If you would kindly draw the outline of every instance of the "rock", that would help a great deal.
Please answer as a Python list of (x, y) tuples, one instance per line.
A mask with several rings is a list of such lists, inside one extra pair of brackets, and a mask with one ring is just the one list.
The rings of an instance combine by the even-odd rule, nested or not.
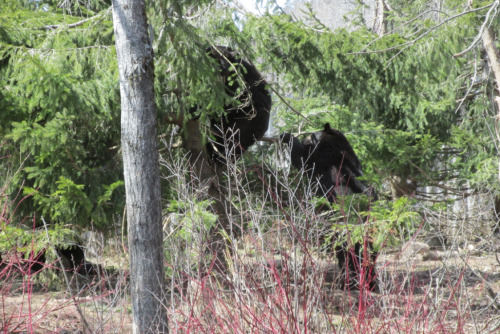
[(423, 255), (429, 253), (430, 249), (429, 245), (425, 243), (413, 241), (411, 241), (406, 243), (402, 246), (402, 250), (398, 257), (398, 258), (402, 259), (406, 259), (420, 254)]
[(431, 247), (442, 247), (446, 245), (447, 243), (447, 242), (445, 237), (437, 236), (432, 236), (425, 242)]
[(430, 251), (424, 254), (423, 253), (422, 260), (425, 261), (437, 261), (442, 260), (443, 257), (442, 256), (439, 252), (435, 251)]

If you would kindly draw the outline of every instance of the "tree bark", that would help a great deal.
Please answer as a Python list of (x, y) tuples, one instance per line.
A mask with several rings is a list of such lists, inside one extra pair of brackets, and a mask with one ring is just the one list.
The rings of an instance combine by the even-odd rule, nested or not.
[(385, 26), (386, 25), (385, 18), (385, 4), (384, 0), (377, 0), (376, 3), (376, 11), (375, 9), (376, 15), (375, 13), (376, 18), (375, 19), (374, 30), (379, 36), (383, 36), (384, 35), (386, 31)]
[(490, 66), (494, 75), (498, 95), (500, 95), (500, 53), (496, 46), (494, 42), (494, 38), (493, 34), (489, 28), (485, 28), (482, 35), (483, 41), (484, 46), (489, 59)]
[(154, 91), (154, 63), (152, 43), (148, 33), (145, 3), (141, 0), (113, 0), (113, 19), (120, 83), (121, 105), (121, 134), (128, 228), (133, 329), (133, 333), (168, 333), (168, 326), (163, 294), (164, 279), (162, 219), (159, 168), (159, 160), (156, 137), (156, 111)]
[[(494, 41), (494, 36), (490, 29), (486, 28), (483, 32), (482, 36), (484, 48), (485, 48), (488, 58), (488, 62), (491, 69), (493, 73), (494, 79), (494, 84), (496, 84), (496, 93), (493, 99), (496, 103), (497, 109), (497, 115), (495, 121), (495, 130), (498, 142), (500, 142), (500, 74), (500, 52), (496, 47)], [(495, 222), (494, 233), (499, 234), (500, 232), (500, 228), (498, 224), (498, 218), (500, 214), (499, 210), (500, 206), (500, 196), (496, 196), (495, 201), (495, 214), (497, 218), (497, 222)], [(499, 162), (498, 178), (500, 179), (500, 160)]]
[[(485, 50), (488, 57), (488, 62), (491, 69), (493, 73), (494, 81), (495, 86), (496, 84), (496, 91), (497, 93), (494, 99), (497, 105), (498, 112), (497, 113), (497, 136), (498, 134), (498, 122), (500, 118), (500, 53), (496, 46), (494, 42), (494, 36), (490, 29), (486, 28), (483, 32), (482, 37)], [(498, 139), (500, 140), (500, 136)]]

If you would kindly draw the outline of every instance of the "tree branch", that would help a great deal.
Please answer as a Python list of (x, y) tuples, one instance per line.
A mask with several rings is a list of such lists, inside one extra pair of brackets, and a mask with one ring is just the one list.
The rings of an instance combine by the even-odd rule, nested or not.
[[(495, 2), (490, 5), (488, 5), (492, 8), (487, 12), (486, 17), (480, 29), (478, 34), (475, 39), (469, 46), (469, 47), (461, 52), (454, 55), (453, 58), (459, 57), (468, 52), (478, 44), (482, 37), (484, 40), (484, 32), (488, 30), (489, 29), (485, 26), (489, 23), (489, 18), (492, 12), (499, 6), (500, 2), (500, 0), (496, 0)], [(484, 8), (486, 7), (481, 7)]]
[[(48, 25), (38, 28), (41, 30), (54, 30), (64, 26), (64, 27), (73, 28), (80, 26), (89, 21), (91, 21), (103, 15), (100, 13), (94, 16), (68, 25), (64, 24), (54, 25)], [(110, 12), (112, 7), (109, 7), (106, 11), (105, 15), (106, 14)]]
[(292, 107), (282, 96), (282, 95), (277, 92), (277, 90), (272, 87), (271, 88), (272, 92), (275, 93), (282, 102), (296, 114), (301, 117), (308, 123), (312, 124), (312, 122), (306, 117), (301, 113)]
[(413, 45), (418, 41), (428, 35), (433, 31), (445, 24), (455, 19), (464, 15), (476, 12), (495, 6), (495, 4), (498, 4), (498, 0), (496, 2), (489, 5), (484, 6), (480, 8), (475, 9), (463, 12), (450, 17), (438, 24), (431, 28), (427, 31), (416, 38), (408, 42), (404, 43), (388, 48), (380, 50), (369, 51), (365, 51), (346, 53), (346, 55), (354, 55), (371, 54), (385, 52)]

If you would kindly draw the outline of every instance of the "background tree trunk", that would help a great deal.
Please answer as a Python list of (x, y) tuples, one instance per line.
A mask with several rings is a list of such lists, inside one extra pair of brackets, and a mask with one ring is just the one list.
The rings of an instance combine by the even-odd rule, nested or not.
[(133, 325), (133, 333), (168, 333), (168, 327), (162, 289), (164, 285), (163, 244), (159, 167), (159, 161), (156, 136), (156, 115), (154, 89), (154, 64), (152, 42), (148, 34), (148, 28), (144, 0), (113, 0), (113, 19), (120, 80), (121, 106), (121, 137), (125, 180), (130, 266)]
[(374, 32), (378, 34), (379, 36), (383, 36), (384, 35), (386, 31), (385, 12), (385, 5), (384, 0), (377, 0), (376, 5), (376, 10), (374, 28)]
[[(497, 114), (496, 123), (496, 128), (497, 138), (500, 142), (500, 132), (499, 128), (500, 114), (500, 53), (496, 47), (494, 41), (495, 39), (492, 32), (488, 27), (483, 32), (482, 36), (484, 48), (485, 48), (488, 58), (488, 62), (494, 77), (494, 86), (496, 83), (496, 96), (494, 96), (494, 101), (496, 102), (498, 110)], [(499, 180), (500, 178), (500, 163), (499, 165)]]
[[(493, 72), (494, 82), (494, 86), (496, 83), (496, 93), (493, 98), (496, 104), (498, 110), (497, 115), (495, 122), (495, 128), (497, 139), (500, 143), (500, 124), (499, 126), (500, 118), (500, 54), (499, 50), (495, 47), (495, 40), (494, 36), (492, 32), (488, 27), (483, 32), (482, 36), (484, 48), (485, 48), (488, 59), (489, 66)], [(500, 215), (500, 196), (497, 195), (495, 199), (495, 216), (497, 217), (497, 221), (494, 222), (494, 231), (496, 234), (500, 234), (500, 228), (498, 222)], [(500, 161), (498, 175), (500, 180)]]

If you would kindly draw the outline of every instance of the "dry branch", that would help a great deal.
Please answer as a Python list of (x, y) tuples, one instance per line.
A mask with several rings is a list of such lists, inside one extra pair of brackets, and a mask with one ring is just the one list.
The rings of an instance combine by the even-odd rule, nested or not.
[[(496, 2), (479, 8), (463, 12), (455, 15), (448, 18), (436, 25), (432, 27), (424, 33), (420, 35), (414, 39), (408, 42), (384, 49), (381, 50), (365, 51), (346, 53), (346, 55), (356, 55), (369, 54), (385, 52), (390, 51), (404, 47), (412, 46), (421, 39), (428, 35), (435, 30), (445, 24), (455, 19), (464, 15), (480, 11), (494, 6), (499, 4), (497, 0)], [(461, 56), (462, 53), (460, 53), (454, 56)]]
[[(62, 24), (46, 25), (38, 29), (43, 30), (53, 30), (58, 29), (61, 27), (74, 28), (80, 26), (89, 21), (91, 21), (103, 15), (99, 14), (94, 16), (68, 25)], [(110, 12), (112, 7), (109, 7), (105, 12), (106, 14)]]

